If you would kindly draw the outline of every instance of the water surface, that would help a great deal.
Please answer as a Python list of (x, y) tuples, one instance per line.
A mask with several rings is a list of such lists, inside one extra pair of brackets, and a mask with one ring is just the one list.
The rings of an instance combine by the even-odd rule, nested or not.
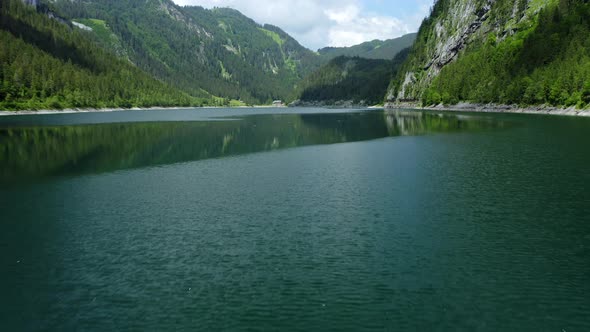
[(479, 330), (582, 331), (590, 329), (590, 224), (590, 156), (585, 145), (590, 135), (589, 119), (512, 115), (290, 109), (286, 110), (192, 110), (0, 117), (0, 208), (2, 220), (0, 236), (0, 330), (381, 330)]

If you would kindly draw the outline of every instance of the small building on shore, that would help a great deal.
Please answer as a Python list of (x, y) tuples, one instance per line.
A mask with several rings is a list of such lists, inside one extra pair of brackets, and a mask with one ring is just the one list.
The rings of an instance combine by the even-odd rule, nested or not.
[(283, 100), (275, 100), (274, 102), (273, 100), (272, 106), (275, 107), (283, 107), (287, 106), (281, 101)]

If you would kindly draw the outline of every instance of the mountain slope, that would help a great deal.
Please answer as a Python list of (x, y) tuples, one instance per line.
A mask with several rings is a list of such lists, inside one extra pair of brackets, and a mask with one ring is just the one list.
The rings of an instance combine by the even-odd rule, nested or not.
[(431, 16), (423, 22), (411, 54), (400, 73), (392, 82), (387, 99), (394, 102), (420, 101), (424, 104), (453, 103), (464, 101), (483, 103), (524, 104), (549, 104), (563, 106), (575, 105), (582, 107), (590, 102), (590, 9), (589, 1), (563, 0), (440, 0), (435, 4)]
[(400, 66), (407, 57), (409, 48), (398, 53), (393, 60), (384, 60), (339, 56), (305, 79), (302, 83), (301, 91), (299, 99), (305, 103), (313, 103), (332, 104), (342, 101), (351, 101), (355, 104), (373, 105), (382, 103), (384, 95), (392, 76), (396, 74)]
[(89, 1), (73, 0), (55, 0), (54, 5), (68, 16), (81, 22), (85, 20), (102, 20), (120, 41), (126, 55), (134, 64), (158, 78), (193, 95), (198, 95), (205, 90), (215, 95), (257, 103), (269, 102), (274, 99), (289, 99), (298, 80), (321, 65), (321, 59), (302, 46), (277, 27), (260, 25), (235, 10), (224, 8), (218, 8), (210, 10), (199, 7), (181, 7), (168, 0), (93, 0)]
[(84, 35), (58, 19), (52, 19), (48, 16), (56, 17), (45, 6), (39, 9), (52, 15), (38, 13), (35, 7), (26, 5), (20, 0), (5, 0), (0, 4), (0, 109), (33, 109), (46, 108), (57, 109), (67, 107), (109, 107), (201, 105), (205, 100), (192, 97), (153, 78), (126, 62), (105, 51)]
[(416, 38), (417, 34), (413, 33), (397, 38), (383, 41), (379, 40), (375, 40), (356, 45), (349, 47), (328, 47), (318, 50), (318, 52), (322, 57), (330, 60), (339, 56), (358, 57), (370, 59), (375, 59), (392, 60), (399, 52), (413, 45)]

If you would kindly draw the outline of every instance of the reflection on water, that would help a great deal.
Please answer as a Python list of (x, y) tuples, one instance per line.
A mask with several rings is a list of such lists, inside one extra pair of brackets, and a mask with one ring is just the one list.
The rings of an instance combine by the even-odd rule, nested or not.
[(371, 140), (385, 137), (466, 130), (476, 130), (503, 126), (502, 122), (482, 118), (415, 112), (397, 112), (374, 112), (331, 114), (311, 114), (253, 115), (230, 121), (160, 122), (101, 124), (91, 125), (0, 128), (0, 180), (7, 181), (32, 177), (100, 172), (167, 164), (302, 146)]

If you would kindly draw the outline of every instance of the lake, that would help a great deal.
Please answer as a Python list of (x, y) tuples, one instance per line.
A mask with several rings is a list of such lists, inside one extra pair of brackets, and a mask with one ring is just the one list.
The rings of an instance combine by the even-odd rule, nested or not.
[(286, 109), (195, 109), (14, 116), (0, 116), (0, 331), (259, 330), (319, 331), (367, 330), (390, 331), (590, 331), (590, 119), (512, 114), (483, 114), (366, 110)]

